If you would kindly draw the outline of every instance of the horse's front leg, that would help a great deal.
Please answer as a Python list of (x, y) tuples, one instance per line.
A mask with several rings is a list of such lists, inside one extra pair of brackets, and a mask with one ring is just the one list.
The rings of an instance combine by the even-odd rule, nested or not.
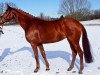
[(47, 62), (46, 54), (44, 50), (43, 45), (42, 44), (38, 46), (40, 50), (41, 54), (45, 61), (46, 67), (46, 71), (50, 70), (48, 60)]
[(40, 70), (40, 65), (38, 56), (38, 52), (37, 45), (33, 43), (31, 43), (32, 49), (33, 47), (34, 54), (36, 61), (36, 67), (34, 71), (35, 73), (38, 72), (39, 68)]

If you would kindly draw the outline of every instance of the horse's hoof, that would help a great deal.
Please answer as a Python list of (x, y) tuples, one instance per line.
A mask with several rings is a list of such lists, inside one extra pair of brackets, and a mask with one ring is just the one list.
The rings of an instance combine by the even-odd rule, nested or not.
[(35, 73), (37, 73), (39, 69), (35, 69), (34, 72)]
[(71, 71), (70, 67), (69, 69), (68, 67), (67, 71)]
[(69, 67), (67, 70), (67, 71), (71, 71), (73, 68), (74, 67)]
[(80, 74), (83, 74), (82, 71), (77, 72)]
[(34, 70), (34, 73), (37, 73), (39, 71)]
[(51, 68), (46, 68), (46, 71), (49, 71), (50, 69)]

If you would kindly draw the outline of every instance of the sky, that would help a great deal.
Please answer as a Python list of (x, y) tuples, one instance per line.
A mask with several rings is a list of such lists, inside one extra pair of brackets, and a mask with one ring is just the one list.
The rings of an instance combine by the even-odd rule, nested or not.
[[(41, 12), (42, 13), (43, 13), (47, 16), (54, 17), (58, 17), (61, 15), (59, 14), (58, 13), (59, 9), (61, 0), (0, 0), (0, 4), (2, 2), (11, 2), (15, 3), (17, 7), (35, 16), (39, 16)], [(89, 0), (91, 3), (91, 9), (99, 9), (100, 7), (100, 0)]]

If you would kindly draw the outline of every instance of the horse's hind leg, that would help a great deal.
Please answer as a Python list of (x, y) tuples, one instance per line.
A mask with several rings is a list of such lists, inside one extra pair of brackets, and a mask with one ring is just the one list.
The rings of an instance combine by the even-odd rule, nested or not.
[(45, 52), (42, 44), (38, 46), (40, 50), (41, 54), (45, 61), (46, 66), (46, 70), (50, 70), (48, 61), (47, 60)]
[(73, 46), (69, 40), (69, 42), (72, 52), (72, 60), (70, 66), (67, 70), (67, 71), (71, 71), (74, 67), (75, 60), (76, 58), (77, 52)]
[(38, 72), (38, 71), (40, 67), (39, 59), (38, 56), (38, 52), (37, 45), (33, 43), (31, 43), (32, 49), (33, 47), (34, 54), (36, 61), (36, 67), (34, 71), (35, 73)]
[(83, 62), (83, 51), (82, 51), (80, 46), (78, 42), (77, 44), (74, 45), (76, 50), (77, 50), (78, 54), (80, 58), (80, 67), (79, 74), (83, 74), (82, 73), (84, 67)]
[[(81, 32), (79, 31), (77, 31), (72, 34), (74, 35), (67, 36), (67, 38), (72, 47), (71, 47), (73, 51), (76, 51), (78, 53), (80, 60), (80, 68), (79, 72), (81, 75), (84, 67), (83, 64), (83, 52), (79, 44), (79, 41), (81, 36)], [(75, 59), (76, 55), (73, 55), (72, 64), (73, 67), (73, 62), (75, 62)], [(76, 52), (74, 52), (74, 53), (75, 53)]]
[[(78, 53), (78, 54), (80, 58), (80, 67), (79, 74), (82, 74), (83, 68), (84, 68), (83, 63), (83, 52), (79, 44), (79, 39), (73, 39), (72, 41), (71, 39), (69, 43), (73, 44), (72, 45), (72, 47), (71, 47), (74, 51), (72, 52), (77, 53)], [(73, 56), (73, 58), (71, 63), (71, 67), (72, 67), (75, 61), (76, 55), (75, 53)], [(77, 52), (74, 52), (75, 51)]]

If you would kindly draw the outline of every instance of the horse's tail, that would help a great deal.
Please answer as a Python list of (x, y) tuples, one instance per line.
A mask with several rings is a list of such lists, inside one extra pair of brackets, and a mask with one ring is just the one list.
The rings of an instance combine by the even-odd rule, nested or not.
[(86, 63), (90, 63), (94, 61), (93, 60), (92, 54), (90, 49), (90, 45), (87, 35), (86, 29), (84, 27), (83, 25), (83, 29), (82, 42), (84, 52), (84, 56)]

